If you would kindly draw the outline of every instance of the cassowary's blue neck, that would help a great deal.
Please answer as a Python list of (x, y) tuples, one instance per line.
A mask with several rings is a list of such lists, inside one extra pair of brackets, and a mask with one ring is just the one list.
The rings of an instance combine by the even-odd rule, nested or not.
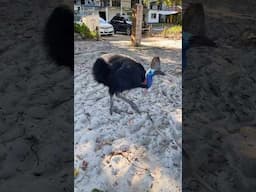
[(155, 74), (155, 70), (151, 68), (149, 68), (146, 73), (145, 76), (147, 87), (148, 88), (150, 88), (152, 85), (153, 81), (153, 77)]

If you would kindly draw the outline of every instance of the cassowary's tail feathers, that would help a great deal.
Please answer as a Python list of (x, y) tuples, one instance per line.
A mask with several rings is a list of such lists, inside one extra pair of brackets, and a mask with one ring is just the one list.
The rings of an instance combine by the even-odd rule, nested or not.
[(44, 44), (48, 53), (55, 61), (58, 65), (62, 65), (70, 67), (71, 70), (73, 70), (74, 64), (74, 48), (73, 50), (74, 45), (73, 34), (74, 34), (73, 23), (74, 17), (72, 9), (67, 5), (62, 5), (56, 8), (55, 8), (51, 15), (50, 15), (45, 27), (44, 36)]
[(93, 67), (93, 75), (95, 80), (99, 83), (103, 83), (104, 85), (108, 85), (108, 77), (110, 72), (110, 68), (108, 64), (103, 58), (98, 58), (94, 64)]

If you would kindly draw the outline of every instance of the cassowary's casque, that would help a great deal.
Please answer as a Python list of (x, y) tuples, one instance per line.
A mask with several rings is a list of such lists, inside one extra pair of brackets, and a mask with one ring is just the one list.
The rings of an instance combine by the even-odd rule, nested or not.
[(74, 64), (74, 43), (73, 36), (74, 32), (73, 26), (74, 18), (72, 9), (68, 6), (66, 5), (62, 5), (54, 9), (47, 22), (45, 27), (44, 40), (45, 45), (47, 49), (48, 54), (53, 58), (58, 65), (62, 65), (67, 66), (72, 70), (73, 70)]
[(93, 74), (96, 81), (103, 84), (109, 88), (110, 100), (110, 112), (112, 115), (113, 109), (113, 95), (115, 95), (126, 102), (130, 104), (130, 105), (135, 111), (139, 113), (138, 107), (131, 101), (126, 98), (120, 94), (124, 91), (129, 90), (135, 88), (143, 88), (147, 89), (151, 87), (153, 82), (153, 75), (165, 75), (160, 69), (160, 57), (154, 57), (151, 63), (149, 70), (145, 71), (144, 67), (133, 59), (125, 55), (108, 54), (104, 54), (99, 58), (96, 61), (93, 66)]

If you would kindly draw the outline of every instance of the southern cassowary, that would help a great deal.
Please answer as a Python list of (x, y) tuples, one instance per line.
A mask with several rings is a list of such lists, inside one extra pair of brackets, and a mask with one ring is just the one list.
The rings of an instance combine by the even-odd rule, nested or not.
[(73, 71), (74, 63), (74, 24), (73, 26), (74, 19), (73, 12), (69, 5), (62, 5), (60, 6), (55, 8), (49, 17), (45, 27), (44, 40), (44, 44), (46, 48), (47, 52), (56, 63), (56, 64), (61, 65), (68, 66)]
[(136, 105), (136, 104), (121, 95), (122, 92), (128, 90), (136, 88), (143, 88), (147, 89), (151, 87), (153, 82), (153, 75), (165, 75), (160, 69), (160, 58), (155, 56), (152, 60), (150, 67), (146, 72), (144, 68), (141, 64), (137, 62), (133, 59), (125, 55), (109, 54), (104, 54), (96, 60), (93, 66), (93, 75), (95, 80), (99, 83), (103, 84), (109, 88), (110, 100), (110, 113), (112, 116), (113, 108), (113, 96), (115, 95), (119, 98), (128, 103), (136, 112), (141, 113)]

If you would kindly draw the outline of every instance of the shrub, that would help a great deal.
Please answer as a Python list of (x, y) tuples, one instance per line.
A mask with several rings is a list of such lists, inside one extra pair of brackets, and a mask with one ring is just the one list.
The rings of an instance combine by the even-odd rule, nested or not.
[(174, 18), (174, 23), (177, 25), (182, 25), (182, 14), (180, 13), (178, 14), (177, 15), (175, 19)]
[(74, 26), (74, 32), (78, 33), (80, 34), (82, 38), (87, 39), (95, 39), (97, 35), (96, 32), (92, 31), (90, 31), (90, 29), (83, 23), (82, 25), (75, 23)]
[(175, 25), (173, 26), (168, 29), (167, 30), (168, 33), (173, 34), (178, 34), (182, 32), (182, 26), (180, 25)]
[(169, 28), (164, 29), (162, 33), (164, 37), (179, 37), (181, 35), (182, 31), (182, 26), (180, 25), (175, 25)]

